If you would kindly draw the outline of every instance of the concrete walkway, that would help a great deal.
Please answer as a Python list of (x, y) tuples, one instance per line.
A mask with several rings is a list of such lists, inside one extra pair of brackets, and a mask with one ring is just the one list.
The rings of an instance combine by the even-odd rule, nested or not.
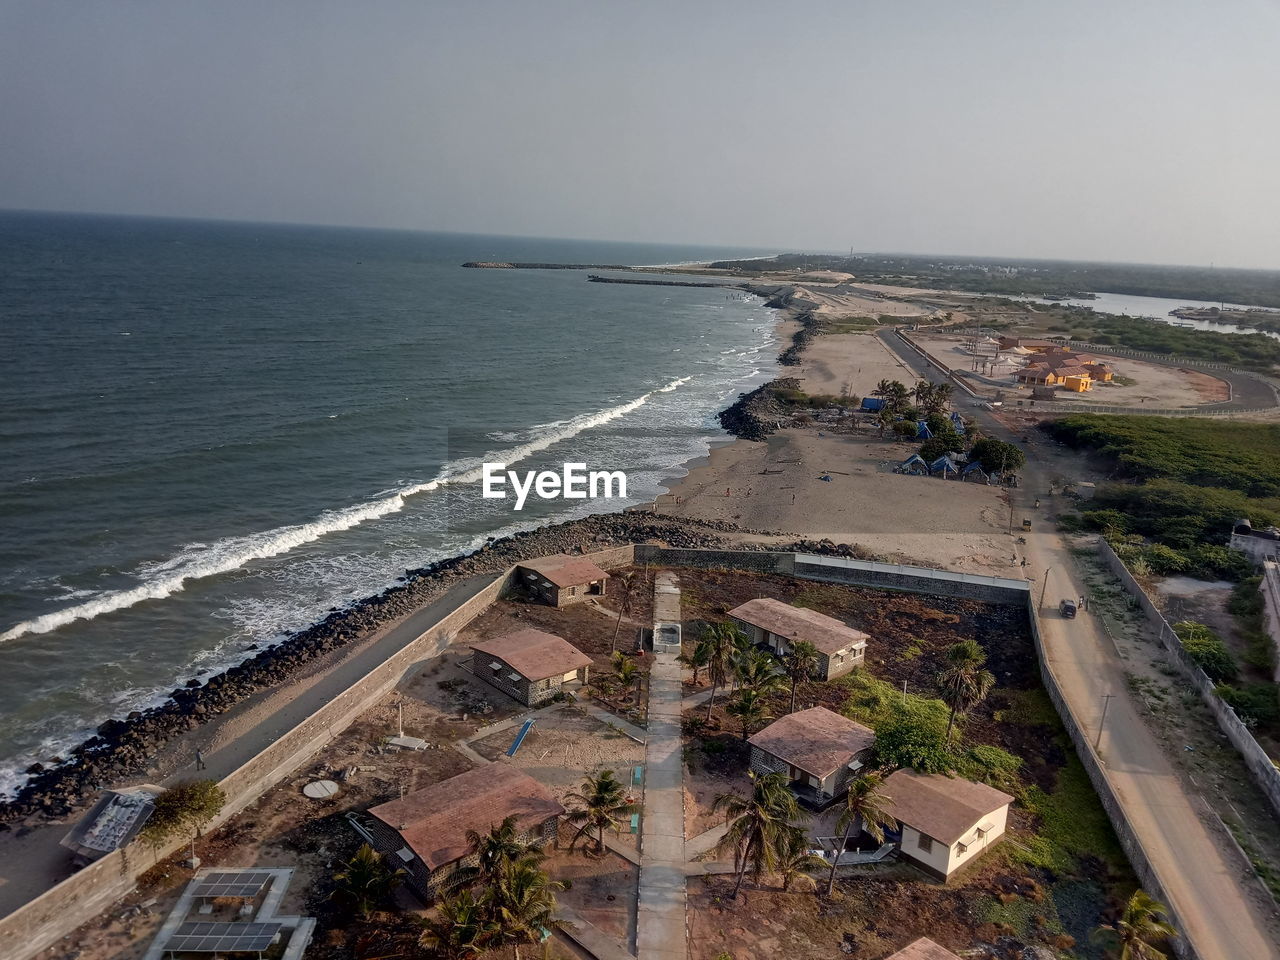
[(641, 960), (687, 960), (686, 907), (686, 880), (687, 860), (684, 847), (683, 760), (681, 741), (681, 668), (674, 653), (657, 654), (650, 675), (643, 822), (637, 922), (637, 957)]
[(571, 908), (561, 904), (557, 912), (557, 918), (567, 924), (563, 934), (599, 960), (635, 960), (634, 956), (622, 941), (587, 921)]

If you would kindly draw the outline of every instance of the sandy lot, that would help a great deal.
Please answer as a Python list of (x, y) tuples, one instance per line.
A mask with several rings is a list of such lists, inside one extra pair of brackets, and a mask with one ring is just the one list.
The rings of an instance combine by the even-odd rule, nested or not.
[(816, 304), (815, 314), (832, 318), (845, 317), (878, 317), (882, 315), (905, 318), (929, 316), (936, 312), (930, 307), (917, 303), (894, 299), (887, 299), (875, 294), (860, 293), (857, 288), (845, 287), (796, 286), (795, 297)]
[(825, 334), (807, 350), (795, 373), (784, 372), (800, 379), (803, 391), (814, 394), (869, 396), (881, 379), (898, 380), (909, 385), (916, 381), (914, 373), (886, 348), (878, 338), (870, 334)]
[(744, 528), (859, 544), (885, 559), (910, 559), (942, 568), (1008, 575), (1018, 563), (1008, 541), (1008, 508), (999, 487), (893, 474), (891, 468), (915, 451), (916, 444), (881, 441), (874, 436), (834, 435), (812, 429), (788, 429), (760, 443), (736, 442), (713, 450), (708, 461), (670, 488), (680, 502), (663, 501), (662, 512), (707, 519), (730, 520)]

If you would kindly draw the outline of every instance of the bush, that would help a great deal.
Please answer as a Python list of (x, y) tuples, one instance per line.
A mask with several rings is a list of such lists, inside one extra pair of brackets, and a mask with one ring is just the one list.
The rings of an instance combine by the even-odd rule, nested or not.
[(1242, 720), (1248, 720), (1256, 723), (1270, 725), (1280, 721), (1280, 686), (1268, 683), (1258, 683), (1237, 687), (1224, 683), (1216, 686), (1215, 691), (1221, 699), (1233, 708)]
[(1228, 650), (1219, 636), (1203, 624), (1192, 621), (1182, 621), (1172, 626), (1187, 654), (1214, 681), (1232, 680), (1237, 676), (1238, 670)]
[(920, 456), (928, 462), (932, 463), (935, 459), (948, 453), (959, 452), (964, 449), (963, 439), (953, 431), (938, 434), (924, 442), (919, 451)]
[(951, 769), (953, 764), (946, 740), (946, 722), (934, 712), (911, 706), (897, 708), (888, 720), (876, 727), (875, 754), (880, 765), (897, 768), (911, 768), (923, 773), (943, 773)]
[(912, 421), (901, 420), (893, 422), (892, 429), (895, 434), (902, 438), (911, 439), (915, 437), (918, 429), (916, 423)]
[(998, 747), (991, 745), (978, 745), (971, 748), (966, 752), (957, 766), (960, 774), (969, 779), (978, 780), (1000, 787), (1017, 787), (1016, 773), (1022, 764), (1021, 759)]
[(1026, 457), (1022, 450), (1013, 444), (993, 438), (982, 438), (974, 444), (970, 452), (970, 458), (981, 463), (985, 472), (1014, 471), (1020, 469), (1025, 465)]

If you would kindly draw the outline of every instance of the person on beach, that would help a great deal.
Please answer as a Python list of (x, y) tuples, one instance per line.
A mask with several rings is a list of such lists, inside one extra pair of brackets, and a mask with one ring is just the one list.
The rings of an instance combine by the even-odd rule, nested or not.
[(204, 759), (203, 752), (198, 746), (195, 751), (195, 764), (197, 772), (207, 769)]

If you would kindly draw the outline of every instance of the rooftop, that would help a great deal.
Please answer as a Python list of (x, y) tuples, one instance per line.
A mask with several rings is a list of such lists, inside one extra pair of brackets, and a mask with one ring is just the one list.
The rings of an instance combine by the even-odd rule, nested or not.
[(848, 626), (841, 621), (809, 609), (795, 607), (778, 600), (767, 598), (758, 598), (746, 602), (729, 612), (729, 616), (751, 624), (790, 641), (807, 641), (822, 652), (829, 655), (858, 643), (864, 643), (870, 638), (866, 633)]
[(927, 938), (922, 937), (914, 941), (906, 947), (890, 956), (885, 960), (961, 960), (958, 956)]
[(535, 571), (557, 587), (578, 586), (609, 578), (607, 572), (585, 557), (559, 554), (541, 558), (519, 562), (518, 566)]
[(918, 830), (936, 840), (948, 844), (955, 843), (986, 818), (1013, 801), (1013, 797), (984, 784), (936, 774), (921, 774), (904, 768), (892, 774), (884, 781), (882, 792), (889, 801), (886, 806), (887, 812), (899, 821)]
[(528, 829), (566, 811), (545, 786), (521, 771), (501, 763), (492, 763), (475, 769), (370, 809), (368, 813), (399, 832), (409, 846), (431, 870), (458, 861), (471, 849), (466, 837), (468, 831), (487, 832), (509, 816), (515, 816), (518, 828)]
[(858, 753), (872, 746), (876, 737), (873, 730), (823, 707), (814, 707), (787, 715), (764, 728), (749, 739), (749, 743), (822, 780), (851, 762)]
[(562, 675), (592, 664), (591, 658), (561, 637), (532, 628), (528, 628), (495, 638), (473, 643), (473, 649), (500, 659), (527, 680), (536, 681)]

